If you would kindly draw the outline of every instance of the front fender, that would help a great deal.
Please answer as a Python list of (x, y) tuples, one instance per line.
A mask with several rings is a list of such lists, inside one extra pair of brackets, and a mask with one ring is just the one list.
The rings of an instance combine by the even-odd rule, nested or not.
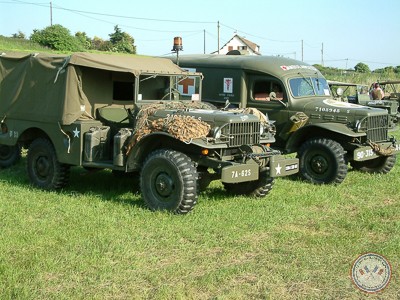
[(302, 143), (310, 138), (314, 137), (321, 136), (328, 138), (337, 139), (344, 139), (345, 137), (350, 139), (359, 137), (367, 135), (364, 133), (359, 133), (355, 132), (348, 127), (344, 124), (338, 123), (321, 123), (317, 124), (313, 124), (306, 126), (302, 127), (293, 133), (288, 140), (286, 144), (286, 152), (291, 153), (296, 152), (296, 150)]
[[(128, 154), (127, 161), (127, 170), (131, 171), (140, 169), (143, 162), (146, 157), (153, 151), (157, 149), (167, 148), (172, 149), (186, 153), (193, 153), (200, 152), (200, 147), (194, 140), (190, 143), (186, 143), (182, 142), (169, 134), (165, 132), (155, 132), (148, 134), (143, 137), (136, 143), (131, 146)], [(130, 144), (131, 142), (127, 143)]]
[(343, 135), (350, 137), (358, 137), (366, 135), (366, 134), (362, 132), (360, 133), (355, 132), (349, 128), (346, 124), (338, 123), (322, 123), (318, 124), (311, 125), (314, 127), (320, 128)]

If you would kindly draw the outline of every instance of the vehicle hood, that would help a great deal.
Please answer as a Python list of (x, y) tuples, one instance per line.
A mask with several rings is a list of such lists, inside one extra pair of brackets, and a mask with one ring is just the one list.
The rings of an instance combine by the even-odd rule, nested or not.
[(208, 123), (237, 123), (256, 122), (260, 121), (259, 118), (254, 115), (250, 114), (245, 114), (238, 112), (225, 111), (217, 110), (193, 109), (181, 110), (168, 109), (164, 110), (159, 110), (154, 113), (153, 117), (158, 118), (163, 118), (167, 116), (176, 114), (190, 116)]
[(342, 116), (344, 115), (348, 116), (361, 117), (381, 115), (387, 114), (387, 111), (384, 109), (369, 107), (361, 105), (345, 102), (335, 100), (327, 98), (325, 99), (314, 99), (308, 102), (304, 106), (304, 111), (308, 114), (306, 115), (314, 114), (338, 116)]

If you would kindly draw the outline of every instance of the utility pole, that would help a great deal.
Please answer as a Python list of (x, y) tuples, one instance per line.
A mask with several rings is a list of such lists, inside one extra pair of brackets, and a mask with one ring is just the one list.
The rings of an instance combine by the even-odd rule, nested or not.
[(321, 65), (324, 66), (324, 46), (322, 42), (321, 55)]
[(304, 61), (304, 44), (302, 39), (301, 41), (301, 53), (302, 61)]
[(220, 27), (219, 20), (217, 25), (218, 37), (218, 54), (220, 54)]
[(52, 2), (50, 2), (50, 26), (54, 25), (53, 24), (52, 19)]
[(207, 53), (206, 52), (206, 39), (205, 34), (206, 32), (204, 28), (203, 33), (204, 47), (203, 54)]

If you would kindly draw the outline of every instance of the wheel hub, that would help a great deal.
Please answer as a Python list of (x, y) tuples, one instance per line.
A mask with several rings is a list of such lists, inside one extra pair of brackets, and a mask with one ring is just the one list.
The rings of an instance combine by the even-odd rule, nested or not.
[(166, 173), (162, 173), (157, 176), (155, 184), (157, 192), (162, 196), (166, 197), (171, 195), (173, 191), (174, 187), (174, 185), (172, 179)]
[(328, 162), (324, 157), (320, 156), (316, 156), (312, 159), (311, 163), (311, 167), (314, 172), (320, 174), (322, 174), (327, 171), (328, 167)]
[(50, 166), (48, 159), (42, 156), (38, 158), (36, 165), (36, 170), (38, 175), (42, 177), (46, 177), (47, 176), (49, 172)]

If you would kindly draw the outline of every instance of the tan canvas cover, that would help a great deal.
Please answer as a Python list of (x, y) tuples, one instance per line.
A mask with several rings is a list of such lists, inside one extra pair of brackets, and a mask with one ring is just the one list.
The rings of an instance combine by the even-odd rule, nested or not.
[(79, 66), (119, 72), (128, 72), (137, 76), (143, 73), (172, 74), (188, 74), (167, 59), (136, 56), (123, 56), (87, 53), (77, 53), (70, 55), (11, 53), (2, 53), (0, 57), (0, 119), (11, 118), (44, 122), (58, 122), (63, 125), (67, 125), (87, 114), (86, 107), (90, 106), (82, 89), (82, 80)]

